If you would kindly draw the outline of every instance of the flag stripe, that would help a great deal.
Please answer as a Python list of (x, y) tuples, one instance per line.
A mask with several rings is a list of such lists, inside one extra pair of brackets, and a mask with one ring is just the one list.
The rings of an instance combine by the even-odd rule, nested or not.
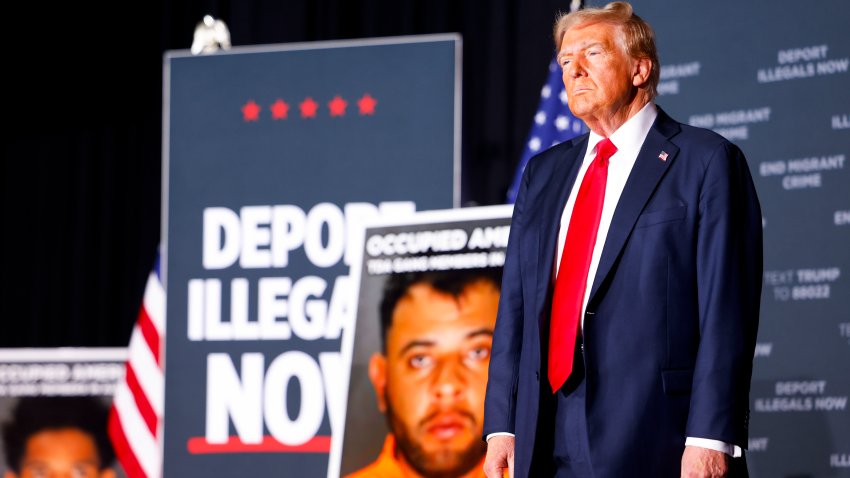
[(157, 330), (145, 308), (142, 308), (138, 317), (138, 325), (146, 343), (153, 356), (157, 366), (161, 367), (160, 346), (160, 341), (159, 334)]
[(148, 314), (160, 337), (164, 335), (165, 305), (165, 294), (163, 286), (159, 281), (156, 275), (152, 273), (149, 277), (144, 296), (144, 307)]
[(160, 445), (157, 438), (162, 420), (164, 396), (164, 376), (162, 366), (162, 341), (165, 331), (165, 292), (158, 278), (158, 259), (154, 269), (149, 275), (142, 304), (130, 340), (124, 381), (117, 385), (109, 421), (109, 434), (119, 460), (129, 478), (159, 478), (162, 472), (161, 467), (162, 459)]
[(149, 430), (151, 434), (155, 437), (158, 423), (158, 418), (146, 395), (143, 391), (133, 370), (132, 364), (127, 364), (126, 371), (126, 379), (127, 385), (132, 394), (138, 410)]
[(129, 347), (129, 352), (130, 356), (129, 363), (131, 363), (141, 386), (157, 414), (161, 414), (163, 409), (162, 403), (164, 395), (163, 386), (164, 379), (162, 371), (158, 366), (154, 358), (152, 353), (145, 342), (142, 335), (137, 326), (134, 330)]
[(128, 440), (124, 433), (124, 430), (116, 409), (112, 408), (110, 412), (108, 427), (108, 432), (117, 456), (128, 478), (146, 478), (145, 473), (135, 456)]
[(160, 451), (155, 436), (151, 435), (137, 409), (131, 392), (126, 384), (120, 384), (115, 395), (114, 404), (121, 424), (136, 459), (148, 478), (158, 477), (160, 473)]

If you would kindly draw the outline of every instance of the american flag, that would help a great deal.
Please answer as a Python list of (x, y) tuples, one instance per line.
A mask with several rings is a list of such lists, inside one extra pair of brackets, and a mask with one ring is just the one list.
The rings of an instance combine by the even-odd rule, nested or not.
[(580, 134), (585, 130), (583, 122), (572, 115), (567, 104), (567, 95), (562, 80), (561, 69), (554, 58), (549, 65), (549, 74), (546, 84), (542, 87), (540, 102), (519, 163), (512, 183), (507, 194), (508, 203), (515, 202), (523, 172), (530, 158), (542, 151), (574, 137)]
[(125, 379), (117, 386), (109, 419), (108, 431), (119, 461), (129, 478), (158, 478), (161, 474), (161, 450), (158, 440), (164, 401), (164, 375), (162, 365), (162, 347), (165, 329), (165, 292), (160, 277), (159, 258), (148, 278), (142, 306), (132, 333), (128, 350)]

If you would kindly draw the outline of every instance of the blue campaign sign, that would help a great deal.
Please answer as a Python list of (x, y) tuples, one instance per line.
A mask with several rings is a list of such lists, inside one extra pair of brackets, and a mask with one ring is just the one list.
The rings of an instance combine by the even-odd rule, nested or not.
[(162, 435), (163, 476), (324, 476), (328, 471), (328, 454), (345, 407), (348, 370), (340, 355), (342, 338), (354, 318), (355, 291), (348, 278), (353, 252), (362, 247), (364, 221), (385, 214), (454, 207), (459, 199), (460, 39), (456, 34), (431, 36), (241, 48), (202, 57), (174, 51), (165, 58), (163, 277), (166, 285), (165, 406)]

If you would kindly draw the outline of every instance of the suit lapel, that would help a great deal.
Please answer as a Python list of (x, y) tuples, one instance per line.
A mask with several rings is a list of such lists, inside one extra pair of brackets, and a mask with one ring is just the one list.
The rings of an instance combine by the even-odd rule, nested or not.
[[(545, 194), (542, 199), (542, 209), (540, 217), (542, 224), (539, 230), (538, 246), (537, 303), (541, 307), (545, 306), (547, 294), (551, 284), (559, 227), (562, 213), (576, 178), (588, 146), (588, 135), (584, 135), (557, 161), (551, 173), (549, 180), (544, 188)], [(541, 314), (540, 317), (547, 317), (549, 314)]]
[[(610, 272), (621, 252), (640, 214), (666, 171), (675, 160), (680, 149), (667, 140), (680, 130), (679, 125), (671, 119), (659, 108), (657, 117), (642, 146), (615, 210), (596, 273), (588, 302), (588, 308), (593, 304), (596, 294)], [(662, 161), (660, 155), (667, 153)]]

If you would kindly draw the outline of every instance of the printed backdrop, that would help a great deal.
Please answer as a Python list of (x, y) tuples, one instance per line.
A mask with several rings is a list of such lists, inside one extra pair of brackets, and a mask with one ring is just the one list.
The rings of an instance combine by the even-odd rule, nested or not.
[(379, 214), (452, 207), (457, 196), (459, 153), (459, 38), (453, 35), (235, 49), (228, 53), (194, 57), (183, 51), (166, 57), (165, 167), (166, 183), (163, 274), (168, 298), (165, 360), (164, 477), (282, 476), (326, 476), (331, 439), (344, 411), (346, 370), (339, 355), (342, 333), (354, 316), (349, 303), (355, 296), (348, 277), (352, 252), (361, 246), (347, 237), (362, 239), (362, 221)]
[(753, 478), (800, 477), (850, 477), (850, 297), (850, 165), (845, 161), (850, 152), (850, 9), (844, 0), (801, 2), (786, 0), (760, 1), (664, 2), (656, 0), (633, 0), (634, 9), (655, 27), (662, 64), (659, 105), (679, 121), (713, 129), (740, 146), (749, 161), (763, 208), (765, 247), (764, 292), (752, 390), (748, 462)]

